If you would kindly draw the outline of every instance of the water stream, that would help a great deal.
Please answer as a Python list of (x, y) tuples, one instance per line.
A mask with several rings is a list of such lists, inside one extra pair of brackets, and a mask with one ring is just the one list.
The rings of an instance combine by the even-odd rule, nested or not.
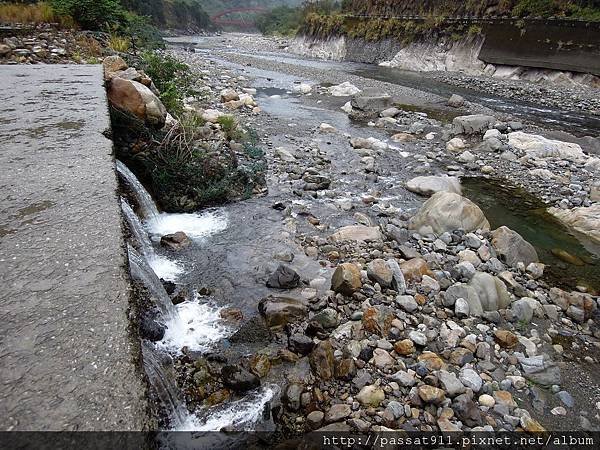
[(148, 192), (137, 178), (123, 162), (117, 160), (116, 162), (117, 172), (123, 180), (130, 188), (135, 197), (140, 209), (141, 213), (145, 219), (149, 219), (157, 217), (159, 214), (158, 208)]
[[(235, 331), (223, 323), (220, 312), (223, 307), (210, 297), (203, 297), (196, 293), (182, 303), (174, 306), (160, 278), (160, 267), (169, 263), (179, 267), (178, 263), (158, 254), (150, 236), (159, 236), (181, 230), (197, 242), (227, 227), (227, 221), (224, 215), (215, 210), (200, 214), (160, 214), (150, 195), (131, 171), (118, 161), (118, 169), (140, 205), (140, 209), (147, 219), (144, 223), (125, 199), (120, 202), (136, 248), (128, 242), (128, 253), (131, 277), (145, 287), (154, 301), (161, 320), (167, 328), (161, 341), (154, 343), (142, 341), (142, 352), (144, 368), (163, 413), (168, 419), (169, 429), (179, 431), (216, 431), (226, 427), (232, 427), (236, 430), (252, 430), (259, 424), (264, 424), (265, 408), (278, 391), (278, 386), (267, 385), (250, 392), (243, 398), (192, 413), (188, 411), (176, 381), (177, 377), (172, 358), (180, 355), (183, 348), (202, 353), (210, 351), (214, 346)], [(163, 442), (163, 446), (172, 447), (174, 443)], [(190, 441), (191, 448), (198, 444)]]

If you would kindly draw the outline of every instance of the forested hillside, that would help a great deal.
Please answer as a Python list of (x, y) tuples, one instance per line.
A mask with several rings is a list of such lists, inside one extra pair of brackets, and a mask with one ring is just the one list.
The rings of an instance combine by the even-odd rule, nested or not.
[(477, 16), (490, 15), (538, 16), (546, 17), (555, 16), (594, 18), (600, 18), (600, 3), (596, 0), (447, 0), (344, 0), (345, 11), (356, 14), (383, 15), (473, 15)]
[(197, 0), (120, 0), (121, 4), (127, 9), (135, 12), (138, 14), (151, 17), (153, 21), (157, 26), (165, 28), (188, 29), (203, 29), (211, 27), (209, 16), (202, 6), (204, 2)]

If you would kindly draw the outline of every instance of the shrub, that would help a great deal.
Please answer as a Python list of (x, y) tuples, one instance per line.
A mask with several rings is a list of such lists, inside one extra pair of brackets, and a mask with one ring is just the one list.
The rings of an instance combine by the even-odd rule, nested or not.
[(139, 65), (153, 81), (160, 93), (160, 97), (168, 111), (175, 116), (181, 115), (183, 111), (183, 99), (188, 96), (197, 95), (196, 83), (189, 66), (173, 56), (156, 51), (147, 51), (142, 54), (141, 60)]
[(55, 12), (60, 15), (72, 17), (82, 28), (93, 30), (105, 30), (122, 22), (124, 17), (124, 11), (118, 0), (51, 0), (51, 4)]
[(109, 48), (110, 48), (116, 52), (124, 53), (128, 51), (131, 46), (131, 42), (128, 38), (114, 35), (111, 35), (109, 39), (108, 44)]
[(150, 18), (145, 16), (141, 16), (127, 11), (124, 15), (124, 21), (118, 30), (120, 34), (129, 38), (134, 55), (140, 49), (153, 50), (165, 48), (165, 44), (159, 31), (151, 22)]

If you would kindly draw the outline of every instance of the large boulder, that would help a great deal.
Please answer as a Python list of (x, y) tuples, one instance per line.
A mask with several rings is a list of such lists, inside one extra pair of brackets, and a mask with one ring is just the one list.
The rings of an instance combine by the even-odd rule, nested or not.
[(351, 106), (354, 108), (364, 112), (378, 113), (390, 107), (391, 101), (391, 95), (377, 91), (369, 90), (365, 90), (365, 91), (354, 96), (351, 102)]
[(428, 196), (432, 195), (438, 192), (452, 192), (460, 195), (462, 191), (461, 190), (460, 180), (456, 177), (442, 176), (419, 176), (408, 181), (406, 186), (409, 191)]
[(549, 208), (548, 212), (554, 216), (566, 226), (575, 231), (584, 235), (596, 243), (600, 243), (600, 203), (595, 203), (588, 207), (580, 207), (567, 210), (556, 208)]
[(349, 82), (345, 82), (338, 85), (331, 86), (328, 90), (330, 95), (342, 97), (347, 96), (352, 96), (357, 94), (361, 92), (361, 90)]
[(111, 74), (128, 69), (127, 63), (120, 56), (114, 55), (105, 57), (102, 63), (105, 73), (105, 77), (109, 78)]
[(558, 158), (575, 162), (583, 160), (586, 157), (582, 149), (578, 144), (547, 139), (542, 136), (520, 132), (514, 132), (509, 134), (509, 145), (518, 150), (525, 152), (528, 156), (536, 158)]
[(462, 229), (468, 232), (478, 230), (476, 229), (489, 230), (490, 226), (481, 209), (475, 204), (469, 200), (455, 193), (447, 192), (438, 192), (425, 202), (417, 214), (410, 219), (409, 224), (409, 229), (416, 231), (422, 235), (434, 233), (440, 235), (446, 232)]
[(484, 272), (479, 272), (474, 275), (469, 284), (476, 292), (483, 311), (496, 311), (500, 309), (506, 309), (509, 305), (511, 301), (511, 297), (504, 283), (498, 278)]
[(492, 232), (492, 245), (495, 249), (502, 260), (507, 264), (515, 268), (520, 261), (527, 266), (531, 263), (538, 262), (539, 260), (537, 253), (534, 247), (519, 234), (506, 226), (502, 226)]
[(308, 307), (305, 300), (288, 297), (269, 296), (260, 301), (258, 307), (259, 311), (264, 317), (269, 327), (279, 327), (284, 326), (288, 323), (303, 319), (308, 313)]
[(488, 130), (496, 123), (496, 119), (492, 116), (476, 114), (478, 115), (474, 115), (460, 116), (453, 119), (452, 133), (456, 135), (461, 134), (475, 134), (482, 133)]
[(146, 86), (138, 82), (119, 78), (113, 78), (109, 84), (108, 93), (108, 98), (111, 104), (118, 109), (135, 116), (149, 125), (155, 128), (159, 129), (165, 126), (167, 115), (167, 110), (159, 98)]

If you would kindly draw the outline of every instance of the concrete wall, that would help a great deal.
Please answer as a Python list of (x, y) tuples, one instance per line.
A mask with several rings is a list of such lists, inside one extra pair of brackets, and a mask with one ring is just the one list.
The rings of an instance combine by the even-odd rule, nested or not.
[(518, 20), (498, 23), (487, 23), (483, 27), (486, 38), (478, 58), (487, 63), (503, 65), (522, 66), (590, 73), (600, 76), (600, 23), (588, 23), (576, 21), (543, 21), (529, 22), (520, 28)]

